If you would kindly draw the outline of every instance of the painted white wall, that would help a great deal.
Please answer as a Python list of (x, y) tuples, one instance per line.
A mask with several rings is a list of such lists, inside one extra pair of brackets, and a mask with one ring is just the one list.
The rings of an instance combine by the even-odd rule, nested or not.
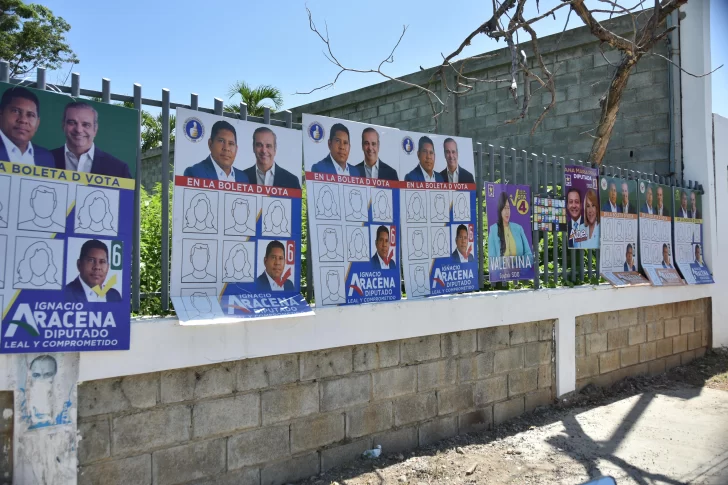
[[(562, 395), (575, 389), (575, 371), (574, 324), (575, 316), (717, 296), (715, 285), (680, 287), (646, 287), (615, 289), (608, 285), (584, 287), (500, 292), (486, 292), (392, 303), (318, 309), (314, 316), (202, 326), (180, 326), (175, 319), (146, 319), (133, 321), (131, 335), (131, 351), (81, 353), (79, 381), (84, 381), (210, 364), (220, 362), (361, 344), (549, 319), (557, 319), (557, 394)], [(6, 368), (14, 357), (4, 356), (0, 360), (0, 368)], [(4, 371), (0, 376), (0, 389), (8, 388), (4, 378)]]
[[(714, 152), (710, 158), (714, 161), (715, 199), (707, 198), (714, 203), (716, 215), (716, 247), (728, 248), (728, 119), (718, 115), (713, 115)], [(718, 258), (712, 267), (716, 284), (715, 294), (724, 296), (713, 299), (712, 306), (713, 332), (713, 347), (728, 346), (728, 293), (728, 259), (724, 250), (721, 254), (723, 258)]]
[[(716, 220), (715, 206), (709, 203), (711, 194), (715, 194), (716, 190), (712, 158), (712, 109), (711, 76), (697, 78), (681, 72), (682, 98), (683, 166), (683, 176), (685, 180), (699, 181), (703, 186), (706, 193), (703, 197), (704, 237), (704, 257), (710, 268), (714, 267), (717, 261)], [(710, 0), (688, 2), (681, 10), (686, 16), (680, 22), (680, 39), (681, 61), (683, 69), (694, 74), (703, 74), (711, 72), (710, 20)]]

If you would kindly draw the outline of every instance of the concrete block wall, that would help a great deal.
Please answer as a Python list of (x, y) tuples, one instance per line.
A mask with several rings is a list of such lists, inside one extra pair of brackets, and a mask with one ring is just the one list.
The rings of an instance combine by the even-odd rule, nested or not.
[(364, 450), (380, 443), (385, 453), (407, 450), (456, 435), (483, 429), (552, 402), (555, 394), (553, 320), (529, 323), (248, 360), (127, 377), (86, 382), (79, 385), (79, 484), (106, 484), (127, 483), (160, 485), (214, 483), (272, 485), (309, 477), (358, 457)]
[(577, 390), (590, 383), (604, 387), (608, 386), (628, 376), (647, 375), (656, 375), (677, 366), (686, 364), (698, 357), (702, 357), (711, 344), (711, 333), (710, 298), (633, 309), (580, 316), (576, 320), (576, 366)]
[[(587, 159), (592, 143), (587, 131), (595, 128), (600, 112), (599, 99), (606, 91), (620, 57), (619, 51), (602, 51), (592, 34), (584, 26), (540, 39), (540, 48), (549, 69), (556, 74), (556, 106), (532, 136), (531, 129), (542, 110), (551, 100), (550, 94), (532, 81), (533, 98), (526, 119), (509, 125), (504, 122), (520, 115), (520, 106), (516, 106), (508, 89), (511, 83), (509, 73), (510, 55), (507, 49), (492, 51), (489, 59), (467, 62), (463, 73), (469, 77), (501, 82), (476, 83), (474, 89), (465, 95), (449, 98), (447, 111), (440, 116), (438, 133), (471, 137), (476, 142), (583, 160)], [(644, 56), (630, 75), (604, 163), (646, 172), (669, 173), (670, 121), (669, 117), (668, 62), (657, 56)], [(434, 130), (433, 113), (429, 99), (424, 92), (393, 81), (378, 84), (294, 108), (294, 116), (299, 122), (302, 113), (311, 113), (409, 130), (426, 132)], [(439, 78), (432, 79), (435, 68), (402, 77), (406, 81), (429, 87), (444, 99), (446, 95)], [(608, 27), (618, 32), (630, 32), (632, 27), (630, 17), (620, 17), (607, 22)], [(667, 55), (667, 42), (660, 42), (655, 48), (656, 54)], [(532, 67), (530, 42), (521, 46), (528, 56)], [(447, 82), (453, 86), (454, 78)]]

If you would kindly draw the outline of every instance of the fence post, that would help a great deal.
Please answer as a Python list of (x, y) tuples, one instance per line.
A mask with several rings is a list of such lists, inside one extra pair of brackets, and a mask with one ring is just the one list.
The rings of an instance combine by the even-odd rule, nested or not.
[(264, 107), (263, 122), (265, 124), (270, 124), (271, 111), (269, 107)]
[(46, 69), (42, 67), (38, 67), (40, 68), (37, 68), (37, 75), (36, 88), (40, 90), (46, 90)]
[(214, 114), (219, 116), (223, 116), (223, 100), (219, 98), (214, 98)]
[(198, 110), (199, 104), (198, 94), (194, 93), (191, 93), (190, 98), (190, 108), (193, 110)]
[(162, 201), (162, 273), (161, 302), (162, 310), (165, 312), (169, 310), (169, 275), (170, 267), (169, 260), (170, 256), (169, 251), (170, 247), (169, 234), (169, 196), (170, 192), (169, 181), (169, 155), (170, 148), (169, 144), (170, 134), (169, 126), (170, 112), (170, 93), (169, 89), (162, 89), (162, 150), (161, 159)]
[[(534, 248), (533, 252), (535, 273), (534, 271), (534, 289), (539, 289), (540, 285), (539, 250), (540, 235), (538, 230), (534, 230), (532, 231), (534, 242)], [(533, 152), (532, 167), (533, 170), (531, 183), (532, 193), (538, 193), (539, 185), (538, 165), (539, 161), (537, 155)], [(524, 167), (528, 165), (525, 163)]]
[(476, 174), (476, 233), (478, 236), (473, 244), (479, 244), (478, 251), (478, 288), (481, 289), (484, 287), (484, 257), (483, 253), (484, 247), (483, 243), (485, 236), (484, 231), (484, 227), (482, 219), (483, 201), (483, 179), (482, 175), (483, 155), (483, 147), (479, 141), (476, 145), (476, 152), (477, 156), (475, 168)]
[(80, 95), (80, 74), (78, 73), (72, 73), (71, 86), (71, 96), (74, 97), (79, 97)]
[[(543, 262), (544, 266), (544, 275), (543, 279), (545, 284), (548, 285), (549, 281), (549, 270), (548, 265), (549, 261), (548, 240), (548, 232), (539, 231), (539, 239), (543, 234), (544, 252)], [(548, 157), (546, 153), (542, 153), (543, 159), (539, 161), (539, 165), (543, 165), (544, 178), (543, 181), (543, 189), (542, 191), (540, 185), (537, 186), (537, 195), (541, 195), (547, 192), (548, 182)]]
[(135, 83), (133, 86), (134, 107), (138, 112), (137, 141), (134, 205), (134, 219), (132, 250), (132, 310), (138, 312), (140, 305), (140, 270), (141, 218), (140, 212), (141, 208), (142, 174), (141, 157), (142, 153), (141, 136), (142, 88), (140, 84)]
[(107, 104), (111, 102), (111, 94), (110, 79), (106, 78), (102, 78), (102, 102), (107, 103)]
[(0, 82), (4, 82), (9, 83), (9, 63), (6, 61), (0, 61)]

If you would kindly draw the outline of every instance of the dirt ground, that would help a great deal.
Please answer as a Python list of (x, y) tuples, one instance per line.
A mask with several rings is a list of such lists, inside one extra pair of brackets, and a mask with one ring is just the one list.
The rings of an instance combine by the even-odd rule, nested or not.
[(676, 484), (683, 483), (728, 484), (728, 387), (728, 350), (707, 352), (705, 357), (656, 377), (628, 378), (607, 389), (589, 387), (554, 404), (485, 432), (455, 437), (407, 454), (388, 454), (384, 449), (381, 457), (375, 460), (360, 459), (346, 467), (333, 470), (300, 483), (310, 485), (459, 484), (581, 484), (592, 478), (607, 475), (614, 477), (618, 484)]

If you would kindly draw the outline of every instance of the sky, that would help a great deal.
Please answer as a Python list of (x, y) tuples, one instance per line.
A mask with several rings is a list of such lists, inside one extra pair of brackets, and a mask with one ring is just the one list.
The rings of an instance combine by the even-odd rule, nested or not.
[[(235, 81), (245, 81), (252, 85), (274, 85), (282, 91), (286, 109), (384, 81), (378, 74), (343, 73), (334, 87), (303, 95), (294, 93), (309, 91), (332, 81), (339, 70), (323, 56), (324, 43), (309, 28), (306, 6), (311, 10), (315, 23), (324, 34), (327, 26), (334, 54), (347, 67), (370, 69), (387, 57), (401, 34), (404, 25), (409, 26), (390, 64), (385, 64), (384, 71), (393, 76), (399, 76), (436, 65), (491, 14), (491, 2), (480, 0), (461, 0), (445, 3), (452, 8), (442, 8), (444, 2), (432, 0), (369, 0), (365, 2), (344, 2), (331, 0), (212, 1), (201, 3), (197, 1), (126, 0), (122, 3), (85, 0), (37, 0), (73, 26), (66, 38), (80, 60), (79, 64), (49, 73), (47, 82), (70, 85), (70, 71), (81, 73), (81, 87), (100, 90), (103, 76), (111, 79), (112, 93), (133, 94), (133, 83), (141, 83), (144, 97), (161, 99), (161, 90), (168, 87), (173, 102), (189, 103), (190, 93), (198, 93), (201, 106), (212, 107), (214, 96), (236, 104), (240, 98), (228, 99), (228, 89)], [(713, 68), (728, 61), (728, 1), (711, 0), (711, 39)], [(728, 117), (728, 70), (728, 65), (713, 75), (713, 111)], [(543, 36), (563, 30), (567, 11), (564, 7), (556, 17), (539, 21), (537, 31)], [(480, 34), (462, 54), (473, 55), (504, 47)], [(526, 19), (536, 15), (535, 2), (529, 2)], [(541, 9), (561, 3), (556, 0), (541, 0)], [(581, 26), (581, 21), (572, 14), (569, 28)]]

